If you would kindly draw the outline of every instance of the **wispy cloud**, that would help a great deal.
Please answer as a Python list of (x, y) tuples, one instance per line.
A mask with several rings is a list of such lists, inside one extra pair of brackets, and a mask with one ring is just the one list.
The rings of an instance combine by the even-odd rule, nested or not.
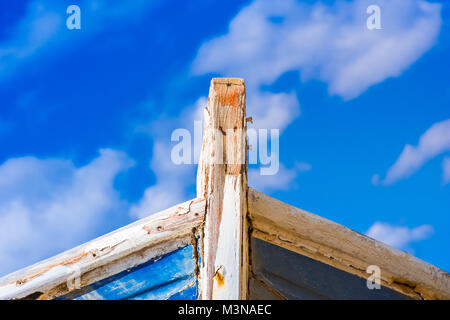
[(0, 274), (10, 272), (53, 254), (79, 244), (90, 239), (102, 225), (106, 219), (111, 219), (116, 215), (126, 213), (127, 204), (121, 200), (113, 185), (114, 178), (120, 172), (130, 167), (133, 163), (126, 155), (120, 152), (108, 149), (102, 149), (99, 156), (83, 167), (75, 167), (71, 160), (59, 159), (41, 159), (33, 157), (13, 158), (0, 165)]
[(190, 165), (176, 165), (171, 162), (171, 145), (169, 139), (165, 140), (161, 138), (154, 142), (154, 146), (153, 151), (154, 155), (150, 167), (156, 176), (156, 183), (145, 190), (143, 197), (140, 201), (132, 206), (130, 210), (130, 216), (133, 218), (142, 218), (160, 211), (187, 200), (195, 195), (193, 194), (189, 197), (188, 187), (195, 184), (195, 168)]
[(411, 243), (427, 239), (432, 235), (434, 231), (432, 226), (428, 225), (422, 225), (412, 229), (408, 227), (404, 226), (395, 226), (387, 223), (379, 222), (375, 222), (366, 233), (366, 235), (372, 238), (380, 241), (397, 248), (412, 251), (410, 247)]
[(379, 185), (380, 181), (380, 175), (378, 174), (374, 174), (371, 179), (371, 183), (375, 186)]
[(260, 92), (251, 84), (247, 90), (248, 97), (248, 101), (247, 105), (249, 106), (247, 113), (254, 119), (254, 125), (250, 125), (251, 127), (256, 129), (261, 128), (265, 129), (274, 128), (283, 130), (296, 118), (300, 115), (300, 108), (297, 97), (295, 92), (281, 93)]
[(19, 63), (24, 61), (41, 50), (45, 45), (50, 43), (58, 33), (58, 29), (63, 29), (63, 11), (59, 14), (54, 10), (49, 10), (50, 5), (44, 1), (34, 1), (29, 4), (26, 16), (21, 20), (14, 30), (9, 41), (0, 44), (0, 75), (6, 76), (8, 72), (16, 68)]
[(450, 119), (432, 125), (420, 138), (417, 146), (406, 145), (396, 162), (390, 167), (382, 184), (392, 184), (401, 179), (407, 178), (416, 172), (427, 162), (433, 158), (445, 152), (450, 151)]
[(445, 185), (450, 183), (450, 157), (445, 157), (442, 164), (443, 171), (443, 175), (442, 180), (444, 185)]
[[(196, 74), (217, 73), (229, 76), (238, 76), (245, 77), (249, 84), (259, 89), (261, 85), (270, 85), (284, 73), (293, 70), (300, 70), (302, 80), (319, 79), (329, 84), (329, 93), (339, 95), (345, 99), (355, 98), (371, 86), (382, 82), (387, 78), (399, 76), (433, 46), (441, 29), (441, 5), (420, 0), (400, 0), (376, 1), (381, 6), (382, 22), (382, 30), (367, 30), (366, 25), (366, 8), (374, 2), (369, 0), (347, 1), (337, 1), (330, 5), (326, 5), (321, 2), (311, 5), (292, 0), (278, 1), (256, 0), (240, 11), (230, 23), (228, 33), (217, 37), (203, 44), (194, 63), (193, 69)], [(270, 122), (271, 111), (270, 100), (254, 98), (256, 104), (250, 104), (250, 111), (258, 115), (263, 123)], [(292, 106), (275, 105), (280, 114), (290, 113), (291, 117), (283, 120), (279, 126), (284, 127), (299, 114)], [(266, 114), (260, 114), (264, 109), (269, 110)]]
[(248, 182), (250, 186), (262, 192), (269, 193), (274, 191), (281, 190), (285, 191), (290, 189), (296, 180), (300, 173), (310, 171), (312, 167), (309, 163), (300, 162), (295, 164), (292, 168), (287, 168), (281, 164), (278, 172), (274, 175), (261, 175), (259, 169), (250, 169), (248, 173)]
[(300, 106), (294, 92), (274, 93), (261, 90), (261, 86), (273, 84), (285, 71), (300, 70), (303, 81), (313, 78), (328, 82), (330, 94), (336, 94), (348, 99), (356, 97), (373, 85), (381, 82), (390, 77), (398, 76), (433, 46), (441, 27), (440, 5), (414, 0), (402, 0), (380, 1), (382, 8), (383, 30), (370, 30), (366, 28), (365, 13), (367, 8), (372, 2), (364, 0), (351, 2), (337, 1), (332, 7), (319, 3), (312, 5), (302, 4), (293, 0), (277, 1), (256, 0), (240, 11), (230, 23), (228, 33), (210, 40), (201, 46), (192, 68), (195, 74), (216, 73), (227, 76), (237, 76), (246, 78), (248, 89), (248, 114), (254, 117), (255, 127), (284, 129), (300, 115)]
[[(57, 1), (45, 0), (35, 0), (29, 2), (25, 15), (17, 24), (7, 39), (0, 43), (0, 80), (4, 79), (24, 63), (34, 57), (47, 53), (54, 55), (78, 43), (80, 39), (87, 39), (107, 28), (114, 25), (132, 22), (142, 17), (144, 13), (149, 7), (154, 5), (156, 1), (135, 0), (129, 1), (85, 0), (77, 1), (77, 5), (81, 7), (82, 30), (68, 32), (66, 25), (66, 20), (69, 15), (65, 12), (67, 7)], [(74, 32), (79, 32), (80, 37), (73, 37)]]
[[(153, 156), (150, 167), (156, 176), (156, 183), (146, 189), (142, 199), (131, 207), (130, 212), (131, 217), (136, 218), (142, 218), (196, 196), (192, 191), (196, 181), (196, 165), (181, 164), (179, 165), (174, 164), (171, 159), (171, 149), (173, 145), (170, 140), (172, 131), (179, 128), (190, 129), (192, 146), (194, 143), (194, 138), (193, 121), (203, 121), (203, 110), (207, 103), (206, 97), (200, 97), (194, 104), (185, 108), (180, 115), (173, 117), (168, 117), (162, 116), (157, 119), (136, 127), (136, 132), (143, 132), (149, 134), (154, 140)], [(200, 139), (199, 144), (201, 145), (202, 131), (197, 139)], [(192, 155), (192, 159), (200, 155), (196, 155)]]

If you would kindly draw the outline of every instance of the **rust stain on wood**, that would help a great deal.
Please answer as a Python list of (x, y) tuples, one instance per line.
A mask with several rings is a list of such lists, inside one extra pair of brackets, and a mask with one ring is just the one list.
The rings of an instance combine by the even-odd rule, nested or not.
[(219, 83), (215, 82), (214, 87), (216, 93), (216, 97), (219, 104), (223, 106), (230, 106), (237, 109), (241, 104), (241, 99), (244, 92), (244, 87), (239, 85), (227, 84), (226, 85)]
[(195, 263), (194, 271), (195, 275), (195, 280), (197, 280), (199, 276), (200, 272), (199, 257), (199, 252), (197, 234), (197, 229), (193, 227), (191, 237), (191, 241), (193, 249), (193, 256)]
[(230, 175), (237, 176), (242, 173), (243, 169), (243, 165), (241, 164), (229, 164), (227, 165), (226, 174)]
[(146, 231), (147, 231), (148, 234), (152, 233), (151, 232), (151, 228), (148, 226), (143, 226), (143, 228), (142, 229)]
[(225, 279), (222, 273), (218, 271), (217, 271), (213, 278), (216, 282), (216, 283), (219, 288), (225, 285)]

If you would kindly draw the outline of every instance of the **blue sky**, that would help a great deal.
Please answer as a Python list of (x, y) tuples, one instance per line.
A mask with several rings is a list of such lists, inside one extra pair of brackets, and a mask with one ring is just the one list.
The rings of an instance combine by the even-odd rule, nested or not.
[[(450, 217), (450, 4), (445, 1), (388, 0), (328, 1), (224, 1), (214, 4), (209, 1), (72, 1), (26, 0), (0, 2), (0, 179), (0, 274), (5, 274), (82, 243), (147, 215), (195, 196), (195, 165), (176, 166), (170, 161), (171, 133), (176, 128), (191, 128), (205, 102), (211, 76), (245, 77), (247, 87), (247, 113), (254, 118), (255, 128), (280, 128), (280, 170), (276, 176), (259, 176), (256, 165), (250, 167), (250, 185), (281, 200), (396, 246), (446, 270), (450, 270)], [(382, 30), (368, 30), (366, 9), (372, 3), (381, 7)], [(81, 30), (68, 30), (66, 9), (71, 3), (81, 7)]]

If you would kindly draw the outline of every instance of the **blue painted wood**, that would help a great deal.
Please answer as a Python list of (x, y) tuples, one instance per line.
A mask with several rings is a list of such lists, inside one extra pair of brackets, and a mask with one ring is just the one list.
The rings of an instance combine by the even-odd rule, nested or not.
[(96, 300), (120, 300), (124, 299), (135, 300), (153, 300), (176, 299), (187, 299), (185, 300), (197, 299), (198, 293), (198, 286), (195, 280), (194, 272), (195, 266), (195, 261), (193, 257), (193, 248), (191, 244), (175, 251), (141, 265), (75, 291), (59, 299)]
[(190, 286), (184, 290), (176, 294), (169, 298), (169, 300), (197, 300), (198, 298), (198, 283), (196, 282), (194, 286)]

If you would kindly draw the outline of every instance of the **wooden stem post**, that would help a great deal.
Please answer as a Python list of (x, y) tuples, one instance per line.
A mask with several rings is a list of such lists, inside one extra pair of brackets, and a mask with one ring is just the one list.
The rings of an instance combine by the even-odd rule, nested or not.
[(229, 78), (214, 78), (211, 82), (207, 107), (204, 111), (204, 136), (197, 177), (197, 195), (206, 199), (206, 213), (203, 234), (202, 258), (200, 272), (200, 299), (246, 299), (248, 295), (248, 242), (247, 201), (248, 186), (247, 181), (245, 84), (243, 79)]

